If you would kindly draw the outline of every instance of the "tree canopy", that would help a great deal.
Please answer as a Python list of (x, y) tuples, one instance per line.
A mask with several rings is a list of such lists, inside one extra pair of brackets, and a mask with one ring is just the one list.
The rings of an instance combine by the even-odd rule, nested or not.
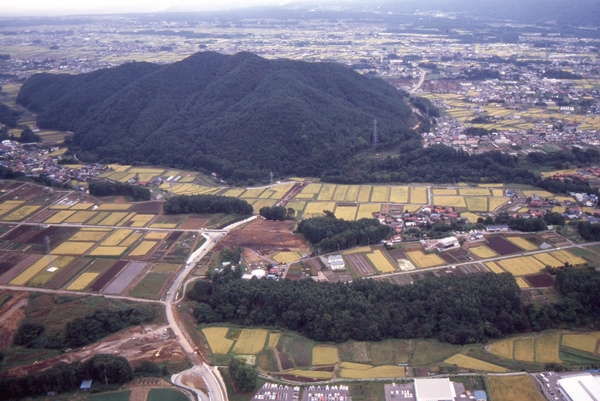
[(242, 199), (238, 198), (224, 196), (210, 195), (178, 195), (170, 198), (166, 201), (163, 207), (164, 212), (168, 214), (178, 214), (197, 213), (201, 214), (222, 213), (235, 213), (245, 215), (253, 214), (253, 207), (249, 203)]

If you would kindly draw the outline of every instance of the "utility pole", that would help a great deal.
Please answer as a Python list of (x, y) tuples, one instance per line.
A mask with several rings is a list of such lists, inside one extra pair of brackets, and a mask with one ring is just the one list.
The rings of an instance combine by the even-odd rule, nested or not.
[(372, 144), (374, 147), (378, 145), (379, 141), (378, 136), (377, 125), (377, 121), (378, 120), (374, 119), (374, 126), (372, 138)]

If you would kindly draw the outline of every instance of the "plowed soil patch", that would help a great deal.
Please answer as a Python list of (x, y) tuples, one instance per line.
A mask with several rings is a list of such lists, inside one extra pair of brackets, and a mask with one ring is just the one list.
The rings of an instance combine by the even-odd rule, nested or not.
[(288, 221), (286, 222), (273, 222), (260, 219), (257, 219), (245, 227), (239, 230), (234, 230), (227, 235), (222, 241), (223, 245), (231, 247), (240, 246), (255, 249), (266, 250), (287, 249), (291, 251), (308, 252), (309, 248), (306, 240), (296, 237), (291, 233), (292, 223)]

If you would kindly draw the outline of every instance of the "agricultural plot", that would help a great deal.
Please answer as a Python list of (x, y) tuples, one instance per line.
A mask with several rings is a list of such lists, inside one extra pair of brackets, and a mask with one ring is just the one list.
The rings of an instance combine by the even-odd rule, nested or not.
[(161, 295), (161, 291), (167, 281), (171, 276), (171, 274), (165, 273), (160, 273), (150, 272), (145, 276), (139, 284), (132, 289), (129, 293), (130, 296), (149, 299), (159, 299)]
[(117, 280), (113, 281), (102, 293), (109, 294), (119, 294), (124, 291), (127, 286), (147, 267), (147, 263), (137, 262), (133, 262), (119, 275)]
[(68, 241), (92, 241), (97, 242), (102, 240), (107, 234), (107, 232), (95, 231), (88, 231), (83, 229), (71, 236)]
[(349, 254), (345, 254), (345, 259), (347, 266), (355, 272), (360, 276), (368, 275), (374, 273), (374, 270), (370, 263), (367, 261), (364, 254)]
[(24, 203), (25, 203), (25, 201), (13, 200), (9, 200), (2, 202), (0, 205), (0, 215), (3, 215), (13, 210)]
[(543, 363), (563, 363), (559, 356), (561, 333), (557, 330), (544, 333), (540, 337), (536, 338), (535, 347), (535, 356), (536, 362)]
[(52, 216), (44, 221), (45, 224), (57, 224), (61, 223), (75, 213), (75, 211), (62, 210)]
[(347, 202), (353, 202), (357, 201), (360, 187), (355, 185), (350, 185), (352, 186), (349, 186), (344, 200)]
[(562, 346), (579, 350), (593, 354), (599, 354), (597, 352), (600, 340), (600, 332), (596, 331), (596, 332), (587, 333), (567, 334), (562, 334)]
[(421, 251), (410, 251), (405, 253), (412, 261), (416, 266), (420, 268), (424, 268), (443, 265), (447, 263), (436, 254), (425, 254)]
[(432, 190), (434, 196), (435, 195), (441, 195), (446, 196), (450, 195), (454, 196), (457, 195), (457, 190), (455, 189), (446, 189), (436, 188)]
[(97, 214), (97, 212), (91, 211), (77, 211), (72, 215), (65, 220), (65, 223), (84, 223), (91, 219), (92, 218)]
[(101, 221), (97, 223), (98, 225), (103, 226), (115, 226), (129, 215), (128, 214), (127, 212), (113, 212), (115, 213), (111, 213), (107, 216)]
[(480, 217), (479, 215), (472, 213), (468, 212), (464, 212), (459, 215), (463, 218), (465, 218), (471, 223), (477, 223), (477, 222)]
[(125, 239), (119, 243), (119, 246), (124, 247), (128, 247), (130, 246), (138, 240), (142, 235), (141, 233), (132, 233)]
[(515, 276), (522, 276), (537, 273), (543, 269), (545, 265), (537, 259), (532, 256), (524, 256), (520, 257), (514, 258), (509, 259), (501, 260), (497, 262), (502, 268), (511, 273)]
[(202, 331), (207, 340), (211, 350), (212, 354), (227, 354), (235, 341), (225, 338), (229, 330), (228, 328), (218, 327), (211, 327), (209, 328), (203, 328)]
[(478, 212), (484, 212), (488, 211), (488, 200), (487, 198), (475, 197), (468, 197), (466, 199), (465, 198), (468, 210)]
[(490, 196), (490, 190), (485, 188), (460, 188), (459, 190), (459, 194), (463, 196)]
[(308, 202), (305, 209), (304, 214), (309, 216), (318, 215), (322, 215), (324, 210), (334, 211), (335, 207), (335, 202)]
[(30, 280), (41, 271), (54, 261), (58, 257), (51, 255), (53, 256), (49, 256), (43, 257), (38, 260), (21, 273), (11, 280), (8, 284), (22, 286)]
[(419, 187), (411, 187), (410, 190), (410, 203), (413, 204), (426, 204), (428, 203), (427, 196), (427, 188)]
[(262, 193), (265, 190), (262, 188), (256, 188), (254, 189), (248, 189), (241, 195), (239, 196), (242, 198), (259, 198)]
[(356, 218), (357, 220), (363, 218), (373, 218), (373, 214), (381, 211), (381, 204), (365, 203), (361, 204), (360, 203), (358, 210)]
[(371, 202), (378, 202), (385, 203), (389, 201), (390, 195), (390, 187), (386, 186), (374, 186), (372, 190), (371, 198)]
[(92, 256), (119, 256), (123, 254), (127, 249), (127, 247), (113, 246), (99, 246), (95, 248), (90, 252), (91, 257)]
[(374, 266), (378, 270), (383, 273), (388, 273), (392, 272), (396, 270), (395, 266), (391, 263), (387, 257), (379, 250), (376, 250), (371, 253), (365, 255)]
[(485, 265), (489, 270), (495, 273), (504, 273), (505, 271), (501, 268), (494, 262), (486, 262)]
[(289, 202), (286, 206), (287, 208), (291, 208), (295, 210), (297, 214), (298, 213), (304, 211), (305, 205), (306, 207), (306, 202), (304, 201), (291, 201), (293, 202)]
[(254, 214), (259, 214), (261, 208), (266, 207), (274, 207), (277, 202), (277, 200), (273, 199), (258, 199), (257, 201), (251, 202), (254, 209)]
[(334, 213), (337, 218), (342, 219), (349, 221), (353, 221), (356, 219), (356, 215), (358, 210), (358, 206), (337, 206)]
[(535, 362), (535, 337), (529, 337), (527, 338), (523, 338), (515, 339), (514, 344), (514, 359), (519, 361), (530, 362)]
[(98, 278), (90, 288), (93, 291), (100, 291), (127, 265), (128, 261), (117, 261)]
[(554, 195), (551, 193), (547, 191), (543, 190), (522, 190), (523, 194), (527, 197), (531, 197), (533, 195), (537, 195), (543, 198), (548, 198), (553, 199)]
[(124, 240), (132, 233), (133, 233), (133, 230), (125, 229), (118, 229), (113, 232), (108, 238), (101, 243), (102, 246), (116, 246), (118, 245)]
[(529, 284), (525, 281), (523, 277), (517, 277), (516, 280), (516, 282), (520, 289), (525, 289), (530, 288)]
[(372, 188), (371, 186), (360, 186), (359, 189), (357, 201), (362, 203), (369, 202)]
[(290, 263), (299, 259), (301, 259), (301, 255), (299, 253), (295, 252), (280, 252), (273, 256), (273, 258), (278, 262), (284, 264)]
[(408, 203), (408, 187), (403, 187), (393, 186), (391, 188), (389, 202), (393, 203), (397, 203), (404, 204)]
[(260, 329), (243, 329), (232, 351), (233, 353), (238, 354), (251, 355), (255, 355), (261, 352), (264, 348), (268, 332), (268, 330)]
[(455, 365), (459, 367), (473, 370), (482, 371), (492, 372), (497, 373), (504, 373), (509, 369), (480, 360), (473, 358), (463, 354), (457, 354), (449, 358), (443, 362), (450, 365)]
[(339, 361), (338, 349), (334, 347), (326, 346), (315, 346), (312, 350), (312, 365), (332, 365), (338, 363)]
[(106, 203), (108, 204), (103, 204), (98, 206), (96, 210), (101, 211), (125, 211), (129, 209), (132, 205), (133, 204), (127, 203), (122, 204), (116, 203), (112, 204), (110, 203)]
[(332, 200), (334, 193), (336, 189), (336, 185), (334, 184), (323, 184), (321, 190), (318, 195), (317, 198), (318, 201), (328, 201)]
[(54, 249), (51, 253), (57, 255), (83, 255), (91, 248), (97, 243), (93, 242), (82, 242), (74, 241), (72, 242), (68, 241), (64, 242)]
[(548, 253), (538, 253), (540, 254), (535, 254), (534, 257), (546, 266), (547, 265), (551, 266), (552, 267), (557, 267), (564, 266), (564, 263), (553, 257)]
[(281, 333), (276, 333), (270, 332), (269, 335), (268, 343), (267, 344), (267, 348), (268, 350), (272, 350), (276, 348), (278, 343), (281, 336)]
[(332, 377), (332, 373), (328, 372), (321, 371), (317, 371), (303, 370), (296, 369), (285, 373), (287, 374), (285, 375), (290, 375), (307, 378), (319, 380), (324, 380), (331, 379)]
[(12, 221), (20, 221), (24, 219), (32, 214), (40, 208), (40, 206), (23, 206), (18, 209), (8, 214), (7, 216), (3, 217), (3, 220)]
[(540, 401), (546, 401), (536, 390), (528, 374), (523, 375), (513, 376), (489, 376), (488, 378), (491, 392), (494, 401), (512, 401), (517, 400)]
[(587, 263), (587, 261), (580, 257), (576, 256), (567, 250), (558, 250), (556, 251), (550, 252), (550, 255), (563, 263), (568, 263), (573, 266), (574, 265), (578, 265)]
[(492, 342), (490, 346), (490, 353), (501, 357), (507, 359), (513, 359), (514, 355), (514, 339), (503, 339), (501, 340), (497, 340)]
[(469, 248), (469, 252), (470, 251), (477, 256), (484, 259), (495, 257), (497, 256), (497, 254), (485, 245), (480, 245), (482, 246), (472, 247), (474, 248)]
[(70, 284), (66, 289), (72, 291), (79, 291), (85, 289), (90, 283), (94, 281), (99, 274), (100, 273), (91, 273), (87, 272), (89, 273), (84, 273), (80, 275), (77, 279)]
[(402, 378), (406, 377), (405, 368), (400, 366), (387, 365), (374, 367), (366, 370), (351, 369), (343, 368), (340, 371), (339, 376), (343, 378), (356, 379), (387, 378), (391, 379), (396, 378)]
[(536, 250), (539, 248), (533, 244), (525, 239), (521, 237), (506, 237), (506, 239), (514, 244), (527, 251), (531, 251)]
[(466, 207), (465, 198), (461, 196), (447, 196), (433, 195), (433, 204), (436, 206), (459, 207)]
[(129, 256), (144, 256), (146, 255), (156, 246), (157, 242), (153, 241), (142, 241), (138, 246), (129, 253)]
[(493, 250), (493, 251), (502, 256), (511, 254), (516, 253), (523, 252), (520, 248), (501, 237), (491, 237), (486, 241), (488, 242), (487, 246)]
[(313, 194), (318, 194), (321, 190), (322, 184), (319, 184), (311, 183), (302, 189), (301, 193), (310, 194), (315, 195)]

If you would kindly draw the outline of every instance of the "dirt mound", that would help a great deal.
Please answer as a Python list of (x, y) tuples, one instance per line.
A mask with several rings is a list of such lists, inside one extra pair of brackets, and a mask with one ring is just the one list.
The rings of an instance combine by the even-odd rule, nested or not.
[(274, 222), (265, 220), (259, 218), (241, 229), (232, 231), (221, 241), (223, 245), (233, 247), (240, 246), (262, 251), (271, 250), (280, 250), (287, 249), (291, 251), (304, 252), (308, 252), (309, 249), (307, 241), (292, 234), (293, 221)]

